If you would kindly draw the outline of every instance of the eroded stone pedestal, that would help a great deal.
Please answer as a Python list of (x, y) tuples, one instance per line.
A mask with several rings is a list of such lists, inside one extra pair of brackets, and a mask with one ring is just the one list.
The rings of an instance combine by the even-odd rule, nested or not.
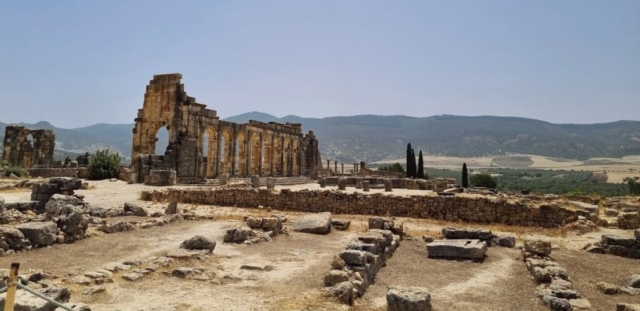
[(449, 258), (456, 259), (454, 258), (469, 259), (483, 259), (487, 250), (487, 243), (479, 240), (439, 240), (427, 244), (428, 257), (433, 258)]

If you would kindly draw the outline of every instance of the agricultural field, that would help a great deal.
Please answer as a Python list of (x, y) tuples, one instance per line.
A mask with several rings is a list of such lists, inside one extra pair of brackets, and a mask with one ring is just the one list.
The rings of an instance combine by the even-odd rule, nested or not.
[[(437, 169), (460, 170), (463, 164), (466, 163), (469, 169), (474, 169), (478, 170), (487, 169), (534, 169), (543, 170), (586, 171), (598, 174), (606, 174), (606, 183), (622, 183), (625, 177), (631, 177), (640, 176), (640, 155), (628, 156), (621, 158), (594, 158), (582, 161), (572, 159), (556, 158), (534, 155), (507, 155), (509, 156), (467, 157), (469, 158), (459, 157), (429, 156), (424, 156), (424, 164), (426, 168)], [(397, 162), (404, 165), (406, 159), (397, 159), (371, 163), (370, 167)], [(598, 178), (598, 183), (604, 178)], [(442, 172), (438, 174), (446, 174)]]

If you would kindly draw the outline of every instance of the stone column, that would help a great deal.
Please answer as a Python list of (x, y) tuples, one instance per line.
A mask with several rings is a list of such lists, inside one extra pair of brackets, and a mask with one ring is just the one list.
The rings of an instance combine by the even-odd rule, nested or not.
[(319, 181), (320, 186), (321, 188), (325, 188), (326, 186), (326, 179), (325, 177), (321, 177)]
[(390, 180), (388, 179), (384, 179), (385, 192), (392, 192), (392, 184)]
[(232, 133), (233, 136), (231, 140), (232, 140), (232, 144), (230, 149), (231, 153), (231, 166), (230, 175), (232, 176), (236, 176), (236, 167), (237, 163), (236, 154), (237, 136), (235, 130)]
[(334, 161), (334, 174), (338, 175), (337, 174), (338, 172), (337, 169), (337, 163), (338, 165), (337, 161)]
[(327, 168), (330, 174), (330, 160), (327, 160)]
[(356, 183), (356, 189), (362, 189), (363, 187), (363, 182), (361, 178), (356, 177), (355, 181)]
[(344, 176), (344, 163), (341, 163), (341, 175)]
[(366, 180), (362, 181), (362, 188), (364, 192), (369, 192), (370, 190), (370, 182), (371, 181)]
[(338, 180), (337, 185), (339, 190), (345, 190), (346, 188), (347, 183), (347, 179), (343, 177), (340, 177)]
[(258, 168), (258, 175), (261, 176), (262, 176), (263, 163), (263, 147), (264, 149), (263, 135), (264, 134), (260, 133), (259, 138), (259, 142), (260, 146), (259, 151), (259, 159), (256, 160), (259, 161)]
[(214, 176), (220, 177), (220, 166), (222, 147), (222, 136), (221, 127), (218, 127), (217, 132), (217, 142), (215, 165), (215, 169)]
[(260, 187), (260, 176), (258, 175), (253, 175), (251, 179), (252, 179), (252, 188), (257, 189), (261, 188)]
[(267, 177), (267, 190), (274, 190), (275, 185), (274, 178), (272, 177)]

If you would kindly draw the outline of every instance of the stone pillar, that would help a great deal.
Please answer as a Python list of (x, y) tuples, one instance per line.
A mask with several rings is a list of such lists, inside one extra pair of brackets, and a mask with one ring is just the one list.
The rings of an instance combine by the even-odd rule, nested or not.
[(259, 137), (260, 141), (259, 155), (259, 159), (256, 160), (259, 161), (258, 170), (258, 175), (261, 176), (262, 176), (263, 164), (263, 153), (264, 145), (263, 138), (263, 134), (261, 133)]
[(366, 180), (362, 181), (362, 188), (364, 192), (369, 192), (370, 190), (370, 182), (371, 181)]
[(319, 181), (320, 186), (321, 188), (325, 188), (326, 186), (326, 179), (325, 177), (321, 177)]
[(259, 189), (260, 187), (260, 176), (258, 175), (253, 175), (251, 179), (252, 181), (252, 188), (255, 189)]
[(356, 189), (362, 189), (363, 187), (363, 180), (361, 178), (357, 178), (355, 179), (356, 185)]
[(338, 165), (337, 161), (334, 161), (334, 174), (338, 175), (337, 174), (338, 171), (337, 170), (337, 163)]
[(341, 163), (341, 175), (344, 176), (344, 163)]
[(347, 183), (347, 179), (343, 177), (339, 177), (337, 185), (339, 190), (345, 190), (346, 188)]
[(236, 154), (237, 137), (235, 131), (234, 130), (232, 134), (233, 135), (232, 140), (231, 138), (232, 144), (230, 149), (231, 153), (231, 168), (230, 172), (229, 172), (231, 176), (236, 176), (236, 167), (237, 163)]
[(267, 190), (274, 190), (275, 186), (275, 181), (273, 177), (267, 177)]
[(392, 192), (392, 184), (390, 180), (388, 179), (384, 179), (385, 192)]
[(222, 149), (221, 151), (222, 145), (222, 139), (223, 135), (220, 131), (221, 128), (218, 128), (217, 143), (216, 153), (215, 170), (215, 175), (213, 176), (217, 176), (220, 177), (221, 173), (220, 167), (221, 157)]
[(330, 174), (330, 160), (327, 160), (327, 168)]
[(226, 185), (228, 181), (228, 174), (224, 173), (223, 174), (219, 174), (219, 185), (222, 186)]

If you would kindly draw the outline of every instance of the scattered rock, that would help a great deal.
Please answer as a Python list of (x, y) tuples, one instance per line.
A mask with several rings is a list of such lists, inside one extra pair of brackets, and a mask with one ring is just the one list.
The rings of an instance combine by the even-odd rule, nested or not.
[(324, 285), (325, 287), (329, 287), (334, 286), (340, 283), (349, 281), (349, 275), (346, 271), (338, 270), (330, 270), (325, 274), (324, 281)]
[(547, 256), (551, 254), (551, 244), (549, 241), (535, 240), (525, 240), (524, 243), (524, 248), (526, 252), (528, 252), (544, 256)]
[(180, 259), (185, 259), (198, 258), (202, 256), (203, 254), (199, 251), (192, 250), (178, 249), (177, 249), (169, 251), (166, 255), (166, 257)]
[(52, 222), (29, 222), (21, 224), (17, 227), (31, 243), (31, 245), (35, 247), (44, 246), (52, 244), (56, 241), (57, 233), (57, 225)]
[(429, 243), (434, 241), (435, 239), (435, 238), (431, 236), (423, 235), (422, 238), (424, 242)]
[(334, 257), (331, 265), (333, 269), (340, 270), (341, 270), (345, 267), (346, 263), (345, 262), (340, 256), (336, 255)]
[(573, 309), (580, 310), (591, 310), (592, 307), (590, 303), (587, 299), (581, 298), (577, 299), (570, 299), (569, 301)]
[(585, 251), (592, 253), (604, 254), (605, 253), (605, 249), (603, 247), (595, 245), (591, 245), (586, 248)]
[(27, 240), (22, 232), (15, 228), (7, 226), (0, 226), (0, 246), (4, 251), (13, 250), (21, 250), (25, 248), (30, 245), (30, 242)]
[(542, 268), (538, 267), (534, 267), (531, 271), (534, 278), (538, 283), (546, 283), (551, 282), (551, 275), (547, 269)]
[(105, 224), (98, 228), (96, 230), (101, 231), (109, 234), (117, 232), (121, 232), (126, 231), (135, 230), (135, 227), (130, 223), (122, 221), (118, 221), (118, 222), (110, 224)]
[(640, 305), (636, 304), (630, 304), (622, 303), (618, 303), (616, 307), (616, 311), (640, 311)]
[(425, 288), (419, 287), (393, 287), (386, 293), (387, 307), (387, 311), (431, 311), (431, 299), (429, 291)]
[(164, 213), (167, 215), (171, 215), (178, 214), (178, 209), (177, 202), (173, 201), (169, 203), (167, 208), (166, 208)]
[(354, 302), (357, 295), (357, 291), (351, 283), (347, 281), (348, 282), (343, 282), (336, 285), (332, 287), (325, 288), (328, 294), (336, 298), (341, 302), (346, 304), (353, 305)]
[(351, 221), (347, 220), (337, 220), (335, 219), (331, 221), (331, 225), (332, 225), (334, 229), (344, 231), (348, 230), (348, 229), (350, 226)]
[(124, 213), (130, 215), (146, 217), (148, 214), (147, 210), (137, 205), (130, 203), (125, 203), (124, 208)]
[(91, 279), (88, 278), (84, 276), (75, 276), (69, 281), (74, 284), (85, 285), (89, 285), (92, 283)]
[[(23, 290), (17, 290), (15, 298), (14, 310), (19, 311), (50, 311), (56, 309), (56, 305), (33, 295)], [(62, 287), (49, 287), (38, 291), (42, 294), (52, 299), (53, 300), (61, 303), (69, 301), (71, 294), (68, 288)], [(0, 306), (4, 306), (6, 297), (6, 295), (0, 298)]]
[(294, 224), (294, 231), (302, 232), (307, 233), (322, 234), (326, 234), (330, 232), (331, 228), (331, 213), (327, 212), (312, 214), (303, 216), (297, 219)]
[(269, 271), (273, 270), (273, 266), (267, 264), (251, 263), (249, 264), (243, 264), (240, 268), (240, 269), (247, 270)]
[(180, 248), (191, 250), (209, 250), (212, 254), (216, 246), (216, 242), (209, 238), (202, 236), (198, 235), (182, 242)]
[(174, 269), (171, 274), (172, 276), (180, 278), (185, 278), (194, 273), (194, 269), (193, 268), (183, 267), (179, 267), (181, 268)]
[(136, 281), (144, 276), (144, 275), (140, 273), (132, 272), (133, 273), (128, 273), (122, 276), (122, 278), (128, 281)]
[(504, 235), (499, 235), (497, 239), (497, 244), (500, 246), (510, 248), (514, 248), (516, 244), (516, 240), (514, 236)]
[(604, 282), (598, 282), (597, 285), (598, 289), (607, 295), (615, 295), (619, 293), (619, 289), (618, 286), (615, 285), (610, 283)]
[(99, 286), (99, 285), (97, 286), (92, 286), (82, 290), (81, 294), (84, 295), (89, 296), (104, 292), (106, 291), (106, 288), (103, 286)]
[(570, 311), (574, 309), (569, 301), (569, 300), (560, 298), (552, 297), (549, 302), (549, 306), (551, 311)]
[(634, 288), (640, 289), (640, 275), (636, 274), (633, 274), (628, 284), (629, 287)]

